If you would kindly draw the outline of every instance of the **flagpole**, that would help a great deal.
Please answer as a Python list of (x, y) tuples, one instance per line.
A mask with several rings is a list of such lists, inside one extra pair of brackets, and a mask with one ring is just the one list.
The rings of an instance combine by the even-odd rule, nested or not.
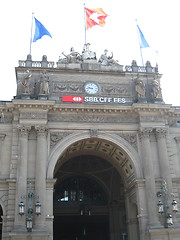
[(134, 21), (136, 21), (137, 33), (139, 42), (140, 52), (141, 56), (142, 66), (144, 66), (143, 55), (142, 53), (141, 42), (138, 30), (137, 19)]
[(84, 23), (85, 37), (85, 46), (86, 44), (86, 15), (85, 6), (85, 2), (84, 4)]
[(32, 13), (32, 17), (31, 30), (30, 43), (30, 49), (29, 53), (31, 56), (31, 52), (32, 42), (32, 35), (33, 27), (34, 13)]

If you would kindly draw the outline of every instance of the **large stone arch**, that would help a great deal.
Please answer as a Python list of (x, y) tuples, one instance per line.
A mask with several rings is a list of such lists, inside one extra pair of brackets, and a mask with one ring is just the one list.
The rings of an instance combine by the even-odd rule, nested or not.
[[(50, 153), (47, 168), (47, 179), (52, 179), (53, 177), (55, 167), (57, 162), (60, 157), (66, 150), (70, 146), (75, 143), (79, 141), (82, 141), (88, 139), (96, 139), (109, 142), (116, 146), (118, 149), (123, 150), (127, 157), (129, 162), (133, 165), (133, 168), (135, 179), (142, 178), (142, 171), (140, 167), (139, 155), (138, 154), (136, 150), (132, 147), (130, 143), (129, 143), (124, 139), (118, 135), (114, 134), (106, 133), (102, 133), (100, 132), (96, 135), (92, 137), (89, 131), (83, 131), (85, 132), (80, 132), (71, 134), (65, 137), (57, 143)], [(116, 166), (116, 167), (118, 171), (118, 164), (114, 161), (111, 163)]]

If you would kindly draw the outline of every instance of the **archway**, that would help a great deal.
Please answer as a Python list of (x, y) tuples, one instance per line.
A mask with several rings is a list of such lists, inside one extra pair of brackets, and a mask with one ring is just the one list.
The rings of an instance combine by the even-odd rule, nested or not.
[[(54, 168), (54, 172), (53, 177), (57, 180), (55, 185), (54, 200), (56, 199), (56, 190), (63, 185), (63, 181), (67, 181), (72, 177), (84, 177), (90, 179), (100, 186), (101, 190), (105, 192), (107, 201), (106, 211), (99, 212), (99, 222), (103, 223), (102, 219), (106, 219), (103, 228), (108, 229), (107, 240), (126, 239), (130, 230), (128, 229), (130, 225), (126, 224), (129, 220), (129, 213), (131, 210), (126, 211), (132, 203), (127, 203), (128, 195), (134, 198), (136, 194), (135, 187), (132, 191), (132, 187), (131, 183), (140, 175), (140, 167), (138, 167), (137, 154), (133, 148), (131, 147), (129, 143), (120, 138), (120, 146), (108, 140), (105, 140), (103, 135), (103, 139), (97, 138), (87, 138), (76, 141), (72, 143), (72, 138), (65, 139), (64, 144), (61, 141), (53, 150), (50, 157), (49, 166), (47, 173), (50, 177), (52, 166), (55, 161), (54, 157), (60, 156), (59, 157)], [(76, 223), (82, 225), (79, 211), (80, 207), (76, 208), (74, 215), (72, 209), (69, 210), (69, 216), (71, 216), (71, 220), (65, 217), (68, 213), (67, 208), (63, 208), (60, 210), (59, 219), (59, 225), (58, 222), (58, 212), (55, 206), (55, 201), (54, 203), (54, 215), (55, 219), (54, 224), (54, 239), (56, 239), (56, 233), (61, 227), (70, 231), (68, 222)], [(92, 222), (96, 222), (95, 226), (99, 227), (97, 214), (95, 213), (93, 217), (88, 219), (87, 212), (84, 220), (92, 219), (96, 216)], [(133, 239), (138, 239), (138, 235), (134, 234)], [(138, 228), (138, 220), (133, 227)], [(114, 142), (118, 142), (116, 137)], [(62, 214), (62, 209), (66, 212)], [(133, 218), (137, 218), (137, 213)], [(68, 235), (66, 239), (71, 239)], [(68, 139), (71, 144), (68, 145)], [(66, 224), (67, 228), (62, 225)], [(102, 205), (99, 209), (103, 209)], [(78, 227), (74, 225), (76, 230)], [(137, 229), (135, 233), (139, 233)], [(96, 239), (96, 235), (92, 237)], [(90, 226), (93, 230), (93, 225)], [(102, 238), (98, 237), (97, 238), (99, 240)], [(119, 147), (123, 145), (124, 143), (124, 147)]]

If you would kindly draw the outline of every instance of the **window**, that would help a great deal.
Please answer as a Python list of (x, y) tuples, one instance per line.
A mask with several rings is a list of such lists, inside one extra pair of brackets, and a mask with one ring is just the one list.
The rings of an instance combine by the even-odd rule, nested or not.
[(180, 121), (177, 121), (177, 127), (180, 127)]
[(70, 178), (65, 180), (58, 185), (55, 189), (55, 202), (61, 204), (85, 203), (89, 203), (97, 205), (98, 204), (106, 204), (107, 202), (105, 193), (98, 183), (89, 178), (85, 177), (72, 177)]

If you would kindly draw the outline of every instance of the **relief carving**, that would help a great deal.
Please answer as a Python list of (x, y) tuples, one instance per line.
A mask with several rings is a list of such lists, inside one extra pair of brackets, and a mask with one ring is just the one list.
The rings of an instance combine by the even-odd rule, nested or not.
[(50, 147), (51, 149), (61, 140), (67, 136), (71, 134), (71, 132), (64, 132), (56, 133), (58, 132), (54, 133), (51, 133), (50, 136)]
[(138, 118), (137, 117), (127, 116), (102, 116), (89, 115), (91, 116), (85, 115), (70, 115), (68, 116), (49, 116), (49, 121), (58, 122), (92, 122), (109, 123), (136, 123), (138, 122)]
[(138, 149), (137, 144), (137, 134), (135, 133), (122, 133), (124, 132), (117, 134), (118, 135), (124, 139), (132, 145), (132, 147), (133, 147), (137, 150)]

